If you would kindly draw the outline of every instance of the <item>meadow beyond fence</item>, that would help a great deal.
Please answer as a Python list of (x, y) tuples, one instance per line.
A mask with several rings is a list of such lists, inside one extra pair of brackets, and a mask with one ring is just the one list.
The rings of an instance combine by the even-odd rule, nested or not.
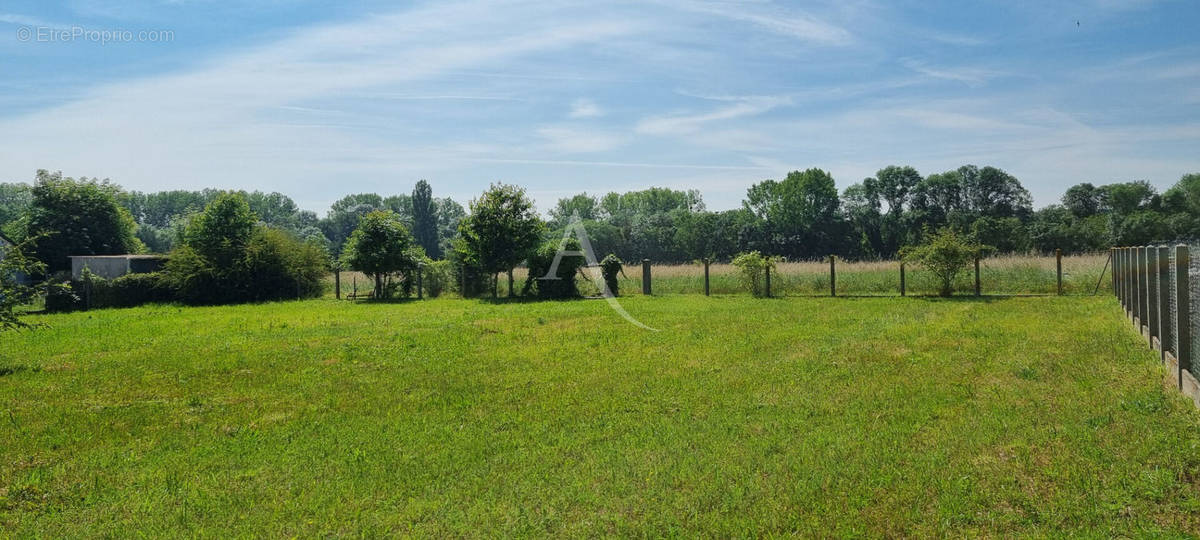
[[(981, 258), (979, 262), (979, 290), (982, 295), (1058, 295), (1058, 260), (1054, 255), (1042, 256), (1005, 255)], [(845, 261), (838, 259), (835, 263), (835, 288), (837, 295), (858, 296), (901, 296), (901, 261)], [(818, 261), (779, 262), (771, 273), (771, 296), (829, 296), (831, 292), (831, 276), (829, 259)], [(1111, 291), (1111, 280), (1103, 277), (1107, 275), (1108, 254), (1065, 255), (1061, 257), (1062, 295), (1092, 294), (1097, 291)], [(705, 266), (698, 262), (690, 264), (652, 264), (650, 270), (651, 295), (705, 294)], [(727, 263), (709, 264), (709, 293), (716, 295), (749, 294), (748, 286), (742, 280), (739, 269)], [(938, 288), (935, 277), (923, 268), (909, 264), (904, 267), (904, 293), (910, 295), (935, 295)], [(643, 269), (640, 261), (626, 261), (623, 273), (618, 276), (619, 295), (626, 296), (643, 294)], [(371, 288), (371, 280), (360, 273), (343, 271), (340, 280), (342, 297), (364, 297)], [(954, 284), (955, 294), (975, 294), (975, 268), (968, 268), (957, 277)], [(587, 279), (578, 277), (579, 288), (583, 295), (598, 295), (600, 291)], [(528, 275), (523, 266), (514, 271), (514, 289), (518, 295)], [(500, 296), (508, 296), (507, 276), (501, 274), (498, 288)], [(451, 294), (456, 294), (457, 287), (451, 286)]]

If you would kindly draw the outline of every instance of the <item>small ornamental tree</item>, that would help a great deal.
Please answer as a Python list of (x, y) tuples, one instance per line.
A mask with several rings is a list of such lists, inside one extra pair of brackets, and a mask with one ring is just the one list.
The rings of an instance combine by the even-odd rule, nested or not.
[(953, 292), (953, 283), (956, 277), (970, 265), (976, 256), (980, 256), (988, 248), (977, 243), (968, 236), (963, 235), (948, 227), (926, 236), (926, 243), (916, 246), (908, 246), (901, 250), (902, 257), (906, 262), (918, 264), (935, 275), (939, 284), (939, 295), (945, 297), (951, 296)]
[(610, 292), (614, 297), (619, 295), (617, 275), (623, 272), (623, 261), (614, 254), (608, 254), (600, 263), (602, 277)]
[[(411, 280), (425, 254), (414, 243), (413, 238), (398, 216), (390, 211), (375, 211), (362, 216), (357, 229), (351, 234), (340, 260), (351, 269), (362, 272), (374, 280), (374, 298), (383, 298), (390, 295), (390, 288), (385, 286), (385, 279), (394, 274), (401, 274), (404, 283), (411, 285)], [(411, 286), (405, 286), (406, 292)]]
[[(545, 227), (535, 210), (533, 202), (521, 188), (504, 184), (495, 184), (470, 204), (471, 213), (459, 223), (460, 239), (456, 246), (462, 253), (461, 259), (470, 262), (482, 272), (495, 276), (506, 271), (509, 277), (509, 294), (512, 295), (513, 268), (531, 255), (536, 247)], [(496, 276), (492, 284), (492, 294), (496, 296)]]

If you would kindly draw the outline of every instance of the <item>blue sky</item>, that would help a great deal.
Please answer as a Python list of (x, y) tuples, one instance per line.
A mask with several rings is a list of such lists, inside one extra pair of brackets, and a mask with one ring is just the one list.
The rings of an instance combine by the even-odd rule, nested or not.
[[(1069, 185), (1145, 179), (1165, 190), (1184, 173), (1200, 171), (1200, 11), (1195, 1), (1105, 0), (971, 2), (863, 1), (812, 2), (696, 2), (677, 0), (622, 2), (365, 2), (173, 0), (156, 2), (7, 0), (0, 8), (0, 180), (29, 182), (36, 168), (61, 169), (66, 175), (108, 177), (130, 189), (155, 190), (212, 187), (282, 191), (320, 214), (341, 195), (354, 192), (404, 193), (421, 177), (430, 180), (436, 195), (468, 201), (495, 180), (524, 185), (544, 210), (560, 197), (582, 191), (600, 193), (658, 186), (701, 189), (710, 210), (737, 207), (751, 183), (813, 166), (831, 170), (841, 189), (890, 164), (908, 164), (929, 175), (969, 163), (999, 166), (1020, 178), (1039, 206), (1054, 203)], [(49, 42), (21, 30), (130, 31), (133, 42), (101, 43), (83, 37)], [(143, 31), (170, 31), (171, 41), (136, 41)]]

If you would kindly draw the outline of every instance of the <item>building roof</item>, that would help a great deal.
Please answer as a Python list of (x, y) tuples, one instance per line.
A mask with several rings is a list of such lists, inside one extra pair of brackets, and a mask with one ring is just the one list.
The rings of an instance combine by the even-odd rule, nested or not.
[(166, 259), (167, 255), (154, 255), (132, 254), (124, 254), (122, 255), (88, 255), (68, 256), (72, 259), (153, 259)]

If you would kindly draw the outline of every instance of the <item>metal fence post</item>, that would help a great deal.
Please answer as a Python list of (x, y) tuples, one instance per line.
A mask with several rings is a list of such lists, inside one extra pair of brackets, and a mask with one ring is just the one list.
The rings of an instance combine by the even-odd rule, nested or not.
[(642, 262), (643, 275), (642, 280), (642, 293), (645, 295), (651, 295), (651, 278), (650, 259), (643, 259)]
[(1174, 332), (1171, 327), (1172, 323), (1170, 309), (1170, 248), (1166, 246), (1160, 246), (1155, 249), (1158, 253), (1157, 269), (1158, 275), (1159, 319), (1160, 360), (1165, 361), (1166, 352), (1170, 346), (1168, 339), (1173, 340)]
[(704, 292), (705, 296), (710, 296), (710, 272), (709, 274), (710, 259), (706, 258), (703, 259), (704, 271)]
[(836, 297), (836, 258), (833, 254), (829, 256), (830, 270), (830, 285), (831, 297)]
[(1055, 249), (1056, 259), (1057, 285), (1057, 293), (1060, 297), (1063, 293), (1062, 254), (1062, 249)]
[(1176, 291), (1176, 322), (1175, 326), (1176, 344), (1175, 354), (1178, 366), (1178, 381), (1182, 390), (1182, 374), (1183, 370), (1191, 371), (1191, 350), (1190, 299), (1189, 272), (1190, 264), (1188, 247), (1184, 245), (1177, 245), (1175, 249), (1176, 277), (1177, 284)]
[(974, 296), (981, 296), (980, 269), (980, 258), (977, 254), (974, 259)]
[(900, 266), (900, 293), (901, 297), (906, 296), (906, 270), (905, 263), (901, 261)]
[(335, 281), (335, 295), (336, 299), (341, 300), (340, 281), (340, 270), (335, 269), (334, 273)]
[(765, 297), (770, 298), (771, 296), (771, 266), (769, 262), (765, 267)]

